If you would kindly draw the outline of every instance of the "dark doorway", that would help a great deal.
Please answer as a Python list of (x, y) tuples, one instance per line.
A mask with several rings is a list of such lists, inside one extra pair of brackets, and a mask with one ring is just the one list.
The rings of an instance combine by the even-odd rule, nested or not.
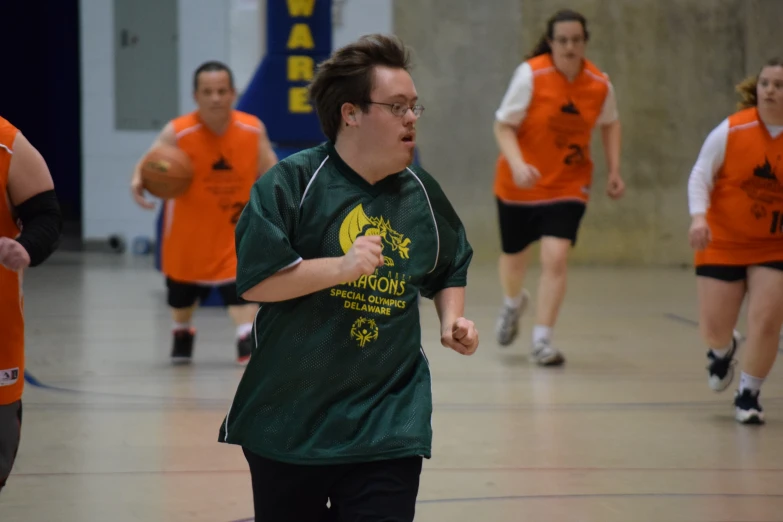
[(0, 47), (3, 51), (2, 75), (0, 79), (0, 114), (18, 128), (43, 155), (52, 174), (63, 212), (65, 222), (63, 247), (80, 245), (82, 212), (81, 189), (81, 101), (79, 0), (36, 1), (30, 0), (20, 2), (2, 2), (3, 29), (0, 33)]

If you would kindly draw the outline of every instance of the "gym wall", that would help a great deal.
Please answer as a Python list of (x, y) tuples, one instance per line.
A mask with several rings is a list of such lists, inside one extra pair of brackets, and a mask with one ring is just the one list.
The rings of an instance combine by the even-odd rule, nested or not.
[(415, 81), (427, 111), (420, 123), (419, 141), (423, 164), (441, 181), (467, 224), (477, 258), (493, 263), (500, 250), (492, 183), (497, 150), (492, 131), (493, 117), (514, 70), (544, 31), (547, 19), (562, 5), (580, 11), (587, 17), (591, 35), (587, 55), (609, 74), (615, 86), (623, 128), (622, 172), (628, 189), (624, 198), (616, 203), (605, 195), (606, 172), (599, 132), (595, 134), (592, 152), (595, 163), (594, 188), (573, 259), (574, 263), (629, 265), (690, 265), (693, 255), (686, 241), (690, 219), (687, 206), (687, 178), (708, 133), (736, 108), (735, 85), (747, 75), (756, 74), (764, 60), (783, 53), (780, 32), (783, 15), (783, 0), (573, 0), (563, 3), (517, 0), (491, 0), (492, 9), (479, 8), (476, 0), (395, 0), (395, 31), (416, 50)]

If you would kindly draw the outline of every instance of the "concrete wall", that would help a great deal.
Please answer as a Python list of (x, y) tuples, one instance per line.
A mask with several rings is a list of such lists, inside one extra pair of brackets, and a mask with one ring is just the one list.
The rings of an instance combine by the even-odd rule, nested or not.
[[(596, 165), (593, 194), (573, 258), (576, 263), (672, 265), (690, 264), (692, 255), (687, 245), (688, 217), (686, 191), (687, 178), (706, 134), (735, 108), (734, 86), (748, 74), (755, 74), (768, 56), (783, 53), (779, 32), (783, 14), (783, 0), (571, 0), (567, 5), (587, 15), (591, 37), (587, 56), (609, 74), (616, 88), (623, 127), (622, 173), (628, 188), (624, 199), (614, 203), (605, 194), (605, 165), (599, 132), (594, 137), (593, 154)], [(550, 3), (519, 0), (494, 0), (482, 4), (468, 0), (395, 0), (395, 30), (415, 51), (414, 79), (427, 112), (420, 122), (421, 155), (425, 166), (441, 181), (466, 223), (479, 260), (492, 261), (500, 251), (491, 186), (497, 149), (492, 134), (493, 114), (516, 66), (544, 31), (546, 20), (558, 7)]]

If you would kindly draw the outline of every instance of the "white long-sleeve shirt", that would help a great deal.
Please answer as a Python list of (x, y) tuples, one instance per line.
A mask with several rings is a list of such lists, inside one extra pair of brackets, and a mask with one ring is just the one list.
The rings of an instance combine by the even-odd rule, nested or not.
[[(729, 122), (728, 117), (711, 131), (703, 145), (688, 180), (688, 195), (690, 215), (705, 214), (709, 206), (710, 195), (714, 185), (714, 179), (725, 158), (725, 152), (729, 134)], [(770, 134), (774, 139), (783, 132), (783, 126), (774, 126), (766, 125)]]
[[(496, 120), (516, 127), (521, 123), (525, 116), (533, 95), (534, 74), (529, 62), (523, 62), (516, 69), (499, 107), (496, 111), (495, 116)], [(611, 82), (607, 81), (609, 89), (596, 125), (600, 126), (614, 122), (619, 118), (617, 105), (613, 86)]]

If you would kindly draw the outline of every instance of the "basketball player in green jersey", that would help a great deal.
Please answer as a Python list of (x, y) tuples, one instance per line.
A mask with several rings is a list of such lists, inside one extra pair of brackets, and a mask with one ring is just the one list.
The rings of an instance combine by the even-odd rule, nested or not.
[(261, 303), (254, 326), (255, 348), (219, 434), (220, 441), (242, 446), (251, 471), (256, 519), (280, 522), (361, 521), (413, 521), (423, 458), (431, 457), (431, 376), (422, 347), (418, 295), (433, 299), (441, 324), (441, 343), (463, 355), (474, 354), (479, 342), (474, 324), (463, 317), (467, 270), (473, 254), (460, 220), (437, 182), (426, 171), (411, 165), (415, 144), (415, 125), (422, 111), (410, 73), (408, 51), (397, 38), (371, 34), (337, 51), (321, 65), (310, 87), (311, 98), (328, 142), (283, 159), (256, 183), (236, 229), (238, 293), (246, 300)]

